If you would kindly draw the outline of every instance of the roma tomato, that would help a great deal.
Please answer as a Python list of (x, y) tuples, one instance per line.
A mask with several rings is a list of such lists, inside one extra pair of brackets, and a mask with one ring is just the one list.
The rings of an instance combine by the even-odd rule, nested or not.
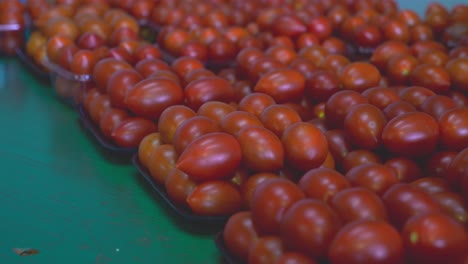
[(448, 183), (446, 179), (442, 178), (434, 177), (425, 177), (420, 179), (419, 179), (412, 182), (410, 184), (426, 192), (427, 193), (432, 195), (441, 192), (451, 191)]
[(446, 149), (454, 151), (459, 151), (463, 149), (468, 147), (468, 107), (460, 107), (448, 111), (441, 115), (439, 120), (440, 132), (440, 142), (442, 146)]
[(443, 191), (434, 194), (433, 197), (440, 207), (442, 212), (453, 218), (466, 227), (468, 223), (468, 211), (462, 196), (457, 193), (449, 191)]
[(337, 164), (341, 164), (343, 160), (350, 151), (351, 151), (352, 147), (343, 130), (339, 129), (333, 129), (325, 132), (325, 135), (327, 139), (329, 150), (329, 151), (333, 157)]
[(390, 120), (383, 129), (382, 136), (383, 143), (388, 150), (394, 154), (409, 157), (420, 157), (432, 153), (436, 148), (439, 137), (439, 123), (431, 116), (422, 112), (410, 112), (396, 117)]
[(196, 116), (196, 113), (190, 108), (186, 106), (182, 105), (174, 105), (165, 109), (161, 114), (158, 120), (158, 127), (162, 142), (169, 144), (173, 144), (173, 138), (176, 130), (181, 123), (187, 119)]
[(232, 111), (223, 117), (220, 124), (221, 128), (224, 132), (228, 133), (234, 136), (236, 136), (238, 132), (244, 128), (252, 126), (263, 127), (263, 123), (254, 115), (244, 111)]
[(157, 131), (157, 127), (155, 123), (150, 120), (144, 118), (138, 117), (130, 117), (120, 123), (120, 125), (113, 131), (111, 136), (113, 140), (118, 146), (126, 148), (133, 148), (138, 147), (141, 141), (145, 136), (149, 134)]
[(384, 165), (394, 169), (396, 173), (397, 177), (400, 182), (410, 182), (414, 181), (423, 177), (423, 173), (421, 168), (419, 164), (415, 161), (411, 159), (402, 157), (395, 157), (391, 158), (384, 163)]
[(249, 176), (240, 186), (240, 191), (244, 201), (244, 207), (248, 209), (252, 208), (251, 207), (253, 194), (255, 190), (259, 184), (266, 180), (277, 178), (279, 177), (279, 175), (274, 173), (268, 172), (258, 172), (260, 173), (255, 173)]
[(292, 264), (290, 263), (299, 264), (319, 264), (315, 260), (304, 254), (298, 252), (290, 251), (286, 251), (278, 258), (276, 264)]
[(101, 92), (105, 92), (108, 86), (108, 81), (113, 73), (119, 70), (124, 69), (131, 69), (132, 67), (131, 65), (124, 61), (113, 58), (105, 58), (98, 61), (94, 66), (92, 75), (97, 87)]
[(370, 63), (364, 62), (354, 62), (349, 64), (345, 67), (341, 73), (340, 80), (342, 84), (344, 89), (353, 91), (362, 92), (369, 88), (377, 86), (379, 84), (381, 77), (379, 70), (375, 66)]
[(124, 121), (125, 119), (129, 117), (129, 115), (127, 111), (120, 109), (115, 108), (111, 108), (105, 112), (102, 116), (100, 120), (99, 125), (100, 130), (105, 137), (110, 138), (114, 129), (120, 125), (120, 123)]
[(125, 102), (125, 98), (128, 92), (133, 88), (136, 83), (140, 82), (143, 78), (140, 73), (133, 69), (122, 69), (115, 72), (109, 77), (109, 81), (107, 83), (107, 92), (110, 98), (112, 106), (120, 108), (126, 108)]
[(256, 229), (260, 235), (275, 234), (279, 234), (279, 229), (281, 220), (286, 209), (297, 201), (302, 199), (306, 196), (297, 185), (290, 181), (282, 178), (270, 179), (261, 182), (255, 190), (253, 194), (251, 206), (252, 218)]
[(300, 170), (306, 171), (321, 166), (326, 159), (328, 152), (328, 146), (326, 138), (322, 132), (312, 124), (305, 122), (299, 122), (291, 125), (285, 130), (281, 138), (285, 151), (287, 163)]
[(306, 197), (311, 198), (317, 199), (327, 203), (333, 198), (335, 194), (343, 190), (351, 187), (351, 185), (347, 179), (343, 175), (337, 171), (333, 169), (327, 168), (316, 168), (308, 171), (301, 177), (298, 183), (299, 188), (305, 193)]
[(216, 124), (220, 125), (223, 118), (228, 114), (236, 110), (236, 109), (232, 104), (224, 103), (226, 102), (214, 101), (210, 101), (203, 103), (198, 110), (196, 114), (207, 117), (216, 122)]
[(187, 198), (187, 203), (193, 212), (198, 215), (215, 216), (230, 215), (240, 210), (243, 204), (240, 193), (236, 186), (225, 181), (206, 181), (196, 186)]
[(197, 185), (197, 183), (190, 178), (189, 175), (180, 170), (173, 168), (168, 174), (165, 179), (164, 185), (167, 193), (169, 197), (174, 203), (188, 207), (187, 200), (188, 195), (190, 194)]
[(403, 229), (402, 234), (403, 239), (410, 263), (425, 263), (429, 264), (444, 263), (463, 263), (468, 249), (468, 238), (465, 227), (450, 217), (438, 212), (428, 212), (410, 218), (406, 223)]
[(454, 190), (459, 191), (461, 187), (461, 179), (468, 171), (468, 147), (459, 152), (454, 158), (447, 169), (445, 176), (450, 185)]
[(249, 249), (259, 238), (253, 224), (251, 212), (249, 211), (242, 211), (234, 214), (229, 218), (224, 227), (223, 232), (223, 237), (224, 243), (229, 252), (240, 259), (246, 261), (248, 256)]
[(266, 94), (262, 93), (251, 93), (240, 100), (238, 104), (238, 108), (239, 110), (248, 112), (255, 115), (255, 116), (260, 117), (260, 116), (264, 109), (271, 105), (276, 104), (275, 100), (270, 96)]
[(152, 152), (147, 161), (147, 167), (153, 179), (160, 184), (164, 184), (166, 180), (167, 176), (175, 166), (176, 160), (177, 162), (178, 155), (175, 150), (173, 145), (167, 144), (162, 144), (155, 147), (154, 151)]
[(348, 90), (344, 90), (335, 93), (328, 99), (325, 105), (325, 117), (328, 125), (333, 128), (339, 128), (343, 127), (343, 122), (347, 113), (351, 107), (358, 104), (367, 103), (367, 98), (360, 93), (354, 91)]
[(184, 88), (186, 104), (188, 106), (196, 111), (197, 111), (200, 106), (209, 101), (217, 101), (229, 103), (233, 100), (234, 91), (231, 85), (228, 80), (216, 76), (199, 79), (191, 82)]
[(348, 224), (339, 231), (331, 243), (329, 253), (329, 259), (332, 264), (361, 264), (365, 263), (386, 264), (401, 264), (405, 263), (404, 248), (403, 240), (398, 231), (387, 222), (380, 220), (374, 220), (365, 219)]
[(146, 167), (148, 167), (148, 161), (152, 153), (156, 148), (157, 147), (162, 144), (160, 132), (155, 132), (150, 134), (149, 134), (143, 138), (143, 139), (140, 143), (138, 149), (138, 159), (141, 164)]
[(277, 103), (281, 103), (298, 100), (303, 96), (305, 85), (305, 78), (299, 71), (291, 69), (283, 68), (272, 70), (261, 77), (258, 81), (254, 88), (254, 92), (259, 92), (267, 94), (271, 96)]
[(266, 128), (270, 130), (274, 133), (279, 137), (281, 137), (285, 129), (291, 125), (297, 123), (301, 122), (302, 120), (298, 112), (293, 108), (283, 104), (273, 104), (268, 106), (264, 109), (260, 115), (260, 119), (263, 124)]
[(364, 219), (373, 220), (378, 220), (387, 221), (388, 219), (386, 208), (381, 198), (369, 189), (362, 187), (353, 187), (339, 191), (331, 198), (329, 203), (333, 209), (337, 212), (343, 222), (348, 223)]
[(348, 153), (344, 158), (341, 165), (343, 172), (345, 173), (352, 169), (353, 168), (363, 164), (372, 163), (378, 163), (378, 164), (382, 163), (380, 156), (376, 153), (369, 150), (361, 149), (356, 149), (358, 150), (353, 150), (349, 152)]
[(261, 172), (274, 171), (284, 168), (284, 149), (281, 140), (274, 133), (267, 129), (260, 126), (246, 126), (237, 133), (236, 137), (240, 144), (242, 152), (243, 163), (250, 169)]
[(247, 262), (248, 263), (263, 264), (267, 264), (276, 263), (283, 253), (285, 251), (284, 244), (281, 239), (277, 236), (262, 236), (252, 245), (249, 251)]
[(202, 116), (194, 116), (187, 119), (180, 124), (175, 131), (173, 142), (175, 149), (179, 154), (183, 152), (187, 145), (197, 138), (205, 134), (221, 131), (220, 127), (212, 120), (206, 117)]
[(125, 103), (129, 110), (138, 115), (144, 117), (151, 119), (157, 119), (167, 107), (175, 105), (182, 104), (184, 100), (184, 93), (181, 86), (171, 80), (163, 78), (147, 78), (135, 84), (126, 96)]
[(242, 157), (242, 152), (240, 144), (234, 136), (223, 132), (214, 132), (201, 136), (190, 143), (181, 154), (177, 162), (176, 167), (190, 175), (195, 181), (202, 181), (222, 179), (233, 173), (239, 167)]
[(345, 176), (353, 186), (359, 186), (364, 187), (374, 192), (380, 196), (384, 194), (387, 189), (393, 185), (399, 182), (396, 172), (391, 168), (387, 166), (380, 164), (370, 163), (365, 164), (361, 164), (352, 168), (348, 170)]

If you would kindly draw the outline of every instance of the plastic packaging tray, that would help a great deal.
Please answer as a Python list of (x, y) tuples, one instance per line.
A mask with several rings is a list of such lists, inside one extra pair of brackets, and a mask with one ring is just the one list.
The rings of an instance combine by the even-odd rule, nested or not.
[(149, 172), (140, 162), (138, 158), (138, 154), (135, 154), (132, 159), (133, 164), (138, 170), (140, 174), (152, 187), (159, 196), (179, 215), (186, 220), (191, 222), (195, 222), (201, 224), (224, 224), (230, 216), (203, 216), (197, 215), (191, 212), (189, 208), (176, 204), (170, 199), (165, 189), (165, 187), (153, 180)]
[(228, 264), (243, 264), (244, 262), (240, 260), (236, 257), (231, 254), (224, 244), (223, 231), (219, 231), (215, 236), (215, 243), (217, 248), (221, 253)]
[(103, 148), (112, 152), (120, 154), (131, 155), (137, 152), (139, 150), (136, 148), (123, 148), (118, 146), (113, 142), (109, 139), (104, 136), (96, 125), (92, 121), (81, 104), (76, 107), (78, 112), (80, 121), (84, 127), (96, 140)]

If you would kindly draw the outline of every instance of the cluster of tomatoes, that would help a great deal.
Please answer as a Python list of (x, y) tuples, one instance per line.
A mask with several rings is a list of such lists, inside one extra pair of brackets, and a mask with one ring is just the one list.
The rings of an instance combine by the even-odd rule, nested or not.
[[(65, 0), (50, 4), (45, 1), (31, 0), (25, 3), (36, 28), (26, 44), (26, 51), (38, 64), (46, 61), (75, 76), (88, 76), (73, 95), (105, 137), (121, 148), (138, 148), (138, 160), (156, 183), (164, 187), (171, 201), (200, 216), (230, 216), (223, 231), (223, 243), (233, 257), (242, 262), (255, 263), (466, 263), (468, 259), (468, 206), (468, 6), (460, 4), (449, 10), (437, 2), (427, 6), (423, 17), (410, 10), (400, 10), (395, 1), (357, 0), (213, 0), (208, 1), (148, 0), (131, 1)], [(154, 43), (141, 36), (141, 24), (149, 25), (157, 31)], [(213, 69), (209, 63), (222, 63)]]

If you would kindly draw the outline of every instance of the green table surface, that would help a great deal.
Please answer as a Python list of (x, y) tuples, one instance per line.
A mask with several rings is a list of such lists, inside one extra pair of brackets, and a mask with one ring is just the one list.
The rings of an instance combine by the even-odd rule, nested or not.
[[(113, 158), (98, 145), (80, 125), (77, 113), (57, 99), (50, 85), (40, 81), (24, 67), (20, 60), (1, 58), (0, 63), (0, 209), (0, 263), (222, 263), (222, 257), (216, 248), (213, 237), (223, 226), (199, 226), (183, 220), (170, 209), (138, 174), (128, 158)], [(39, 254), (28, 256), (20, 256), (13, 252), (13, 248), (33, 248), (39, 250)]]
[[(42, 83), (23, 66), (18, 59), (1, 58), (0, 63), (0, 209), (0, 263), (192, 263), (223, 263), (222, 257), (216, 248), (212, 238), (223, 226), (199, 226), (183, 220), (170, 209), (138, 174), (129, 159), (113, 157), (99, 147), (79, 124), (77, 113), (58, 100), (49, 84)], [(422, 16), (425, 6), (432, 0), (400, 1), (400, 8), (416, 9)], [(39, 250), (39, 254), (28, 256), (19, 256), (13, 252), (13, 248), (33, 248)], [(450, 0), (443, 3), (448, 7), (464, 1)]]

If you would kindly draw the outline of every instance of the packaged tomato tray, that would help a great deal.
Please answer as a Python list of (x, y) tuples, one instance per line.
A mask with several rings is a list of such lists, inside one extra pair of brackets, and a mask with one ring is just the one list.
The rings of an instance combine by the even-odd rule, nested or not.
[(164, 202), (170, 206), (172, 210), (182, 217), (184, 219), (192, 223), (207, 224), (221, 224), (225, 223), (229, 216), (207, 216), (197, 215), (191, 212), (190, 209), (175, 203), (170, 199), (166, 191), (164, 186), (154, 181), (150, 175), (149, 171), (141, 164), (138, 158), (138, 154), (135, 154), (132, 159), (133, 164), (138, 170), (140, 175), (147, 181), (157, 194), (161, 197)]
[(79, 120), (84, 127), (91, 135), (103, 148), (112, 152), (126, 155), (126, 154), (130, 155), (137, 152), (137, 148), (125, 148), (117, 146), (114, 142), (104, 136), (100, 130), (92, 121), (90, 117), (86, 112), (83, 105), (78, 105), (77, 108), (79, 116)]

